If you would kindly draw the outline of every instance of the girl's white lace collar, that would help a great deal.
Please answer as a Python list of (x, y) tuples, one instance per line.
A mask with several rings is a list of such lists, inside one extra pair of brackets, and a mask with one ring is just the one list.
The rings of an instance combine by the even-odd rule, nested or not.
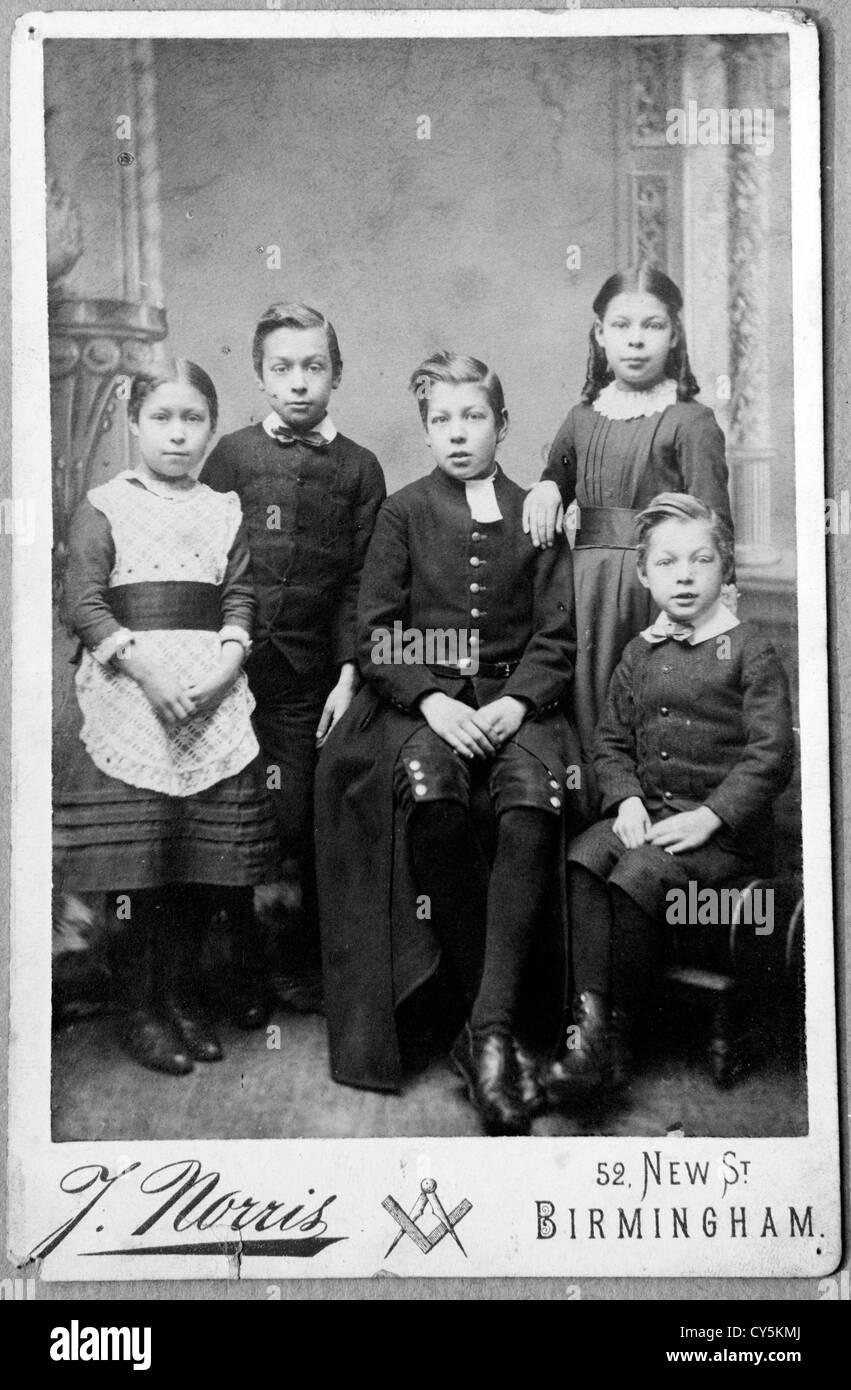
[(607, 418), (617, 420), (626, 420), (659, 413), (677, 401), (677, 382), (673, 379), (667, 378), (655, 386), (644, 391), (626, 391), (618, 389), (616, 382), (612, 381), (602, 390), (593, 403), (593, 409)]
[(132, 468), (120, 471), (116, 476), (116, 480), (120, 479), (138, 483), (154, 496), (169, 502), (187, 502), (197, 495), (198, 489), (197, 479), (189, 488), (171, 489), (165, 484), (161, 487), (157, 486), (154, 481), (144, 476), (137, 470)]

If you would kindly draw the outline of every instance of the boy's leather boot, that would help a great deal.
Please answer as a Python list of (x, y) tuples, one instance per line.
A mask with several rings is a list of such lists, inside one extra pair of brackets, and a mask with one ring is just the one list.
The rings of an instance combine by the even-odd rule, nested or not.
[(467, 1023), (451, 1049), (450, 1060), (454, 1070), (465, 1082), (470, 1101), (478, 1109), (487, 1134), (507, 1136), (528, 1135), (530, 1131), (530, 1115), (521, 1093), (521, 1076), (513, 1035), (502, 1029), (473, 1033)]
[(541, 1075), (539, 1060), (514, 1039), (514, 1049), (519, 1071), (519, 1092), (524, 1106), (530, 1116), (538, 1114), (545, 1108), (546, 1094)]
[(593, 991), (587, 991), (579, 995), (574, 1004), (574, 1022), (578, 1032), (577, 1043), (551, 1064), (546, 1084), (547, 1098), (555, 1106), (583, 1094), (616, 1090), (627, 1084), (630, 1063), (627, 1020), (622, 1012), (610, 1010), (606, 997)]

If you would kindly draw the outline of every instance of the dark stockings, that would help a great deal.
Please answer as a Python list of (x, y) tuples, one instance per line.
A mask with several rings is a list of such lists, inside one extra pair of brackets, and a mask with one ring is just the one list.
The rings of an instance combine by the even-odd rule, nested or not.
[(620, 888), (606, 883), (580, 865), (570, 864), (568, 893), (575, 993), (593, 992), (609, 998), (612, 1007), (632, 1016), (646, 1009), (653, 998), (661, 972), (664, 944), (662, 924), (649, 915)]
[(417, 886), (431, 898), (432, 921), (442, 944), (456, 969), (472, 1006), (471, 1027), (476, 1032), (513, 1028), (520, 977), (551, 889), (559, 822), (546, 812), (528, 808), (509, 809), (500, 816), (495, 860), (488, 887), (483, 969), (481, 947), (483, 904), (470, 869), (474, 858), (470, 817), (464, 805), (450, 802), (435, 802), (417, 807), (410, 821), (410, 844)]

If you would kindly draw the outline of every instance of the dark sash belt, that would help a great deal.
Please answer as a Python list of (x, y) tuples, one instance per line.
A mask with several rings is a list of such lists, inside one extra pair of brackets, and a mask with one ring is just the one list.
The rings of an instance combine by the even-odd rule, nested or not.
[(580, 506), (579, 528), (576, 533), (575, 548), (596, 548), (607, 547), (627, 549), (636, 549), (636, 539), (634, 523), (639, 511), (625, 508)]
[(215, 584), (185, 581), (158, 581), (113, 586), (108, 592), (108, 603), (117, 621), (132, 630), (167, 630), (183, 629), (218, 631), (221, 625), (221, 588)]

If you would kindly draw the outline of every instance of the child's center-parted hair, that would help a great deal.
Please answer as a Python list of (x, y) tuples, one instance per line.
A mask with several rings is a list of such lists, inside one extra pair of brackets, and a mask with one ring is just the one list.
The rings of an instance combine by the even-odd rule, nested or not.
[(261, 376), (265, 339), (278, 328), (307, 329), (318, 327), (325, 329), (333, 374), (338, 377), (341, 373), (343, 364), (336, 332), (330, 321), (319, 311), (299, 301), (273, 303), (260, 316), (254, 335), (252, 349), (253, 364), (256, 374)]
[(686, 494), (662, 493), (653, 498), (648, 505), (635, 519), (637, 542), (637, 566), (640, 573), (645, 574), (648, 549), (653, 531), (664, 522), (671, 519), (681, 521), (703, 521), (709, 525), (714, 542), (721, 559), (725, 583), (730, 579), (734, 568), (734, 540), (730, 528), (720, 515), (701, 500)]
[(210, 377), (198, 364), (184, 358), (170, 358), (157, 362), (147, 370), (137, 373), (133, 379), (127, 404), (128, 419), (133, 423), (138, 423), (139, 413), (144, 400), (161, 385), (182, 381), (196, 389), (206, 401), (210, 417), (211, 428), (215, 430), (218, 419), (218, 399), (215, 387)]
[[(596, 319), (602, 320), (611, 301), (618, 295), (641, 293), (652, 295), (665, 305), (675, 333), (675, 340), (669, 352), (666, 367), (666, 376), (677, 381), (677, 398), (681, 401), (691, 401), (699, 392), (699, 386), (690, 366), (682, 318), (683, 298), (678, 286), (660, 269), (653, 267), (629, 268), (615, 273), (602, 286), (592, 305)], [(605, 350), (596, 340), (595, 329), (593, 324), (589, 333), (589, 353), (585, 380), (580, 399), (591, 405), (604, 387), (614, 378), (608, 365)]]
[(497, 422), (502, 424), (506, 410), (503, 389), (499, 376), (481, 361), (471, 356), (444, 351), (438, 351), (426, 359), (411, 375), (409, 387), (416, 397), (422, 421), (426, 422), (429, 397), (433, 386), (439, 384), (461, 385), (466, 384), (476, 384), (482, 386)]

